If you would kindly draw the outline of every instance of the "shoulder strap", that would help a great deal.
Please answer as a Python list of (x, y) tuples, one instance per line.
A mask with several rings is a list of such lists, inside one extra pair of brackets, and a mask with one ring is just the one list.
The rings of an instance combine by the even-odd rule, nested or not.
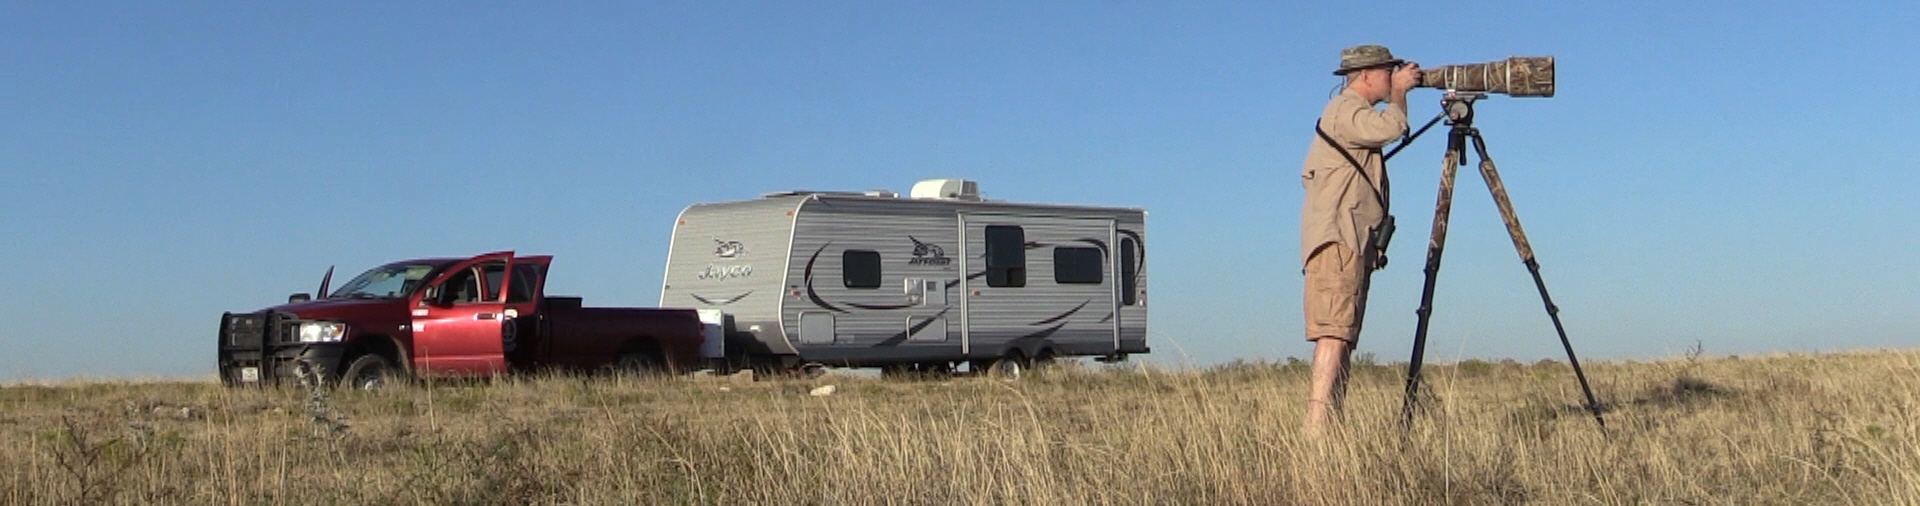
[(1317, 134), (1324, 142), (1342, 155), (1353, 167), (1357, 175), (1365, 181), (1369, 189), (1384, 211), (1388, 208), (1388, 204), (1381, 190), (1365, 172), (1363, 167), (1346, 149), (1342, 147), (1327, 133), (1321, 127), (1319, 121), (1316, 121), (1315, 128)]

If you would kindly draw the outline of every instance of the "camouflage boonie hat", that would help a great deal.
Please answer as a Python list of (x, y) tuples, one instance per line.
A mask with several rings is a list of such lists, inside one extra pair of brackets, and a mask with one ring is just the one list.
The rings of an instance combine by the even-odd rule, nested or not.
[(1405, 61), (1395, 58), (1385, 46), (1377, 45), (1359, 45), (1342, 49), (1340, 67), (1332, 73), (1337, 76), (1342, 76), (1357, 70), (1398, 65)]

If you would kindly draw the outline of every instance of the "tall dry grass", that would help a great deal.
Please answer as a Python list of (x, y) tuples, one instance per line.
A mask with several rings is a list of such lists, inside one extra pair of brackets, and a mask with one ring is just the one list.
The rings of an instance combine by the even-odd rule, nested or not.
[[(0, 387), (0, 501), (9, 504), (1727, 504), (1920, 504), (1920, 352), (1738, 358), (1687, 358), (1651, 363), (1594, 363), (1588, 371), (1609, 411), (1604, 433), (1580, 407), (1578, 387), (1565, 365), (1470, 362), (1429, 368), (1432, 396), (1414, 431), (1403, 440), (1399, 422), (1401, 368), (1363, 365), (1356, 372), (1342, 429), (1316, 438), (1299, 433), (1306, 373), (1302, 364), (1234, 364), (1192, 373), (1137, 367), (1056, 370), (1011, 383), (987, 378), (905, 381), (831, 376), (809, 380), (667, 379), (547, 377), (478, 384), (426, 384), (375, 394), (239, 389), (196, 383), (103, 383)], [(838, 387), (830, 397), (808, 395), (823, 383)]]

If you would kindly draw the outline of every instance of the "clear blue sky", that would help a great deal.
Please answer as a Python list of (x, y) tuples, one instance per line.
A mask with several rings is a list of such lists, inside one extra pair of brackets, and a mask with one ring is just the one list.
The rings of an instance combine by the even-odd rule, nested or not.
[[(1145, 207), (1149, 214), (1153, 361), (1200, 364), (1306, 355), (1299, 306), (1299, 167), (1342, 46), (1377, 42), (1428, 66), (1535, 54), (1558, 57), (1558, 97), (1484, 101), (1479, 119), (1578, 351), (1592, 359), (1671, 358), (1699, 341), (1711, 355), (1914, 346), (1920, 339), (1920, 270), (1914, 258), (1920, 98), (1914, 3), (1561, 2), (1384, 4), (1255, 2), (640, 2), (543, 4), (0, 2), (0, 310), (0, 379), (210, 375), (218, 314), (254, 310), (315, 287), (329, 264), (350, 274), (392, 259), (509, 249), (558, 255), (549, 289), (586, 296), (589, 304), (650, 306), (656, 302), (673, 218), (682, 207), (790, 189), (905, 189), (918, 178), (970, 177), (993, 199)], [(1553, 330), (1475, 172), (1462, 172), (1428, 358), (1561, 358)], [(1389, 269), (1377, 274), (1362, 352), (1404, 361), (1409, 347), (1443, 142), (1431, 133), (1392, 164), (1401, 227)], [(1438, 112), (1436, 91), (1414, 93), (1416, 122)]]

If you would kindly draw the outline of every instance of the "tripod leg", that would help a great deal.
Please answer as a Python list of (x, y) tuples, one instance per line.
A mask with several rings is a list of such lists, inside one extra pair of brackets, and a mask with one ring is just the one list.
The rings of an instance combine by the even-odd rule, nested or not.
[(1420, 305), (1417, 310), (1418, 320), (1407, 376), (1403, 406), (1403, 437), (1410, 430), (1416, 405), (1425, 345), (1437, 278), (1445, 243), (1457, 170), (1464, 156), (1457, 132), (1450, 135), (1450, 147), (1445, 156), (1424, 271), (1425, 278)]
[(1598, 402), (1577, 359), (1558, 314), (1558, 308), (1552, 301), (1539, 270), (1539, 266), (1529, 242), (1522, 228), (1492, 159), (1488, 156), (1484, 141), (1477, 131), (1471, 135), (1475, 150), (1481, 161), (1479, 167), (1520, 256), (1529, 271), (1571, 364), (1585, 396), (1587, 407), (1603, 430), (1605, 425)]

